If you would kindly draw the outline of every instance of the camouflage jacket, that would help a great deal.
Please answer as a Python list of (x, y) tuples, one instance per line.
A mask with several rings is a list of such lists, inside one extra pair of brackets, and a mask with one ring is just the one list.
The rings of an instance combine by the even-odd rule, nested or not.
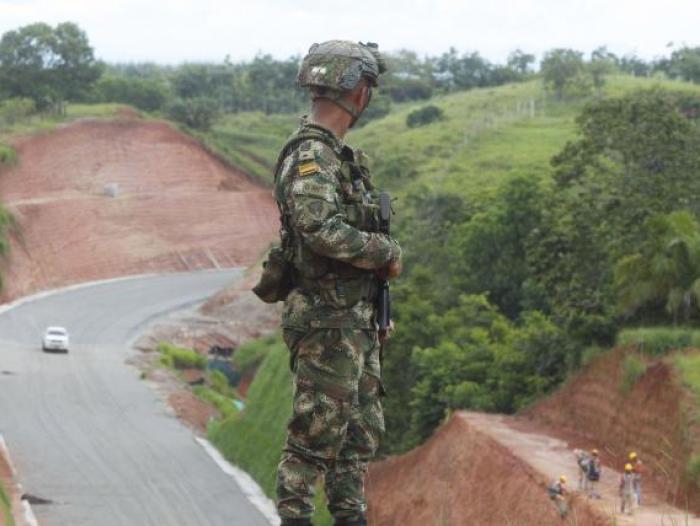
[(282, 320), (282, 327), (305, 330), (312, 328), (375, 328), (376, 271), (402, 255), (398, 242), (378, 231), (378, 215), (377, 194), (372, 187), (366, 157), (359, 151), (346, 146), (327, 129), (304, 121), (281, 152), (276, 173), (274, 194), (282, 213), (282, 242), (286, 257), (294, 266), (294, 287), (285, 301)]

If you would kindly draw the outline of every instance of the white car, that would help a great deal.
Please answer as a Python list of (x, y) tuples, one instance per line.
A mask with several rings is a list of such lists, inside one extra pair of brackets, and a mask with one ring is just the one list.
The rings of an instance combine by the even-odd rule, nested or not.
[(45, 330), (42, 340), (42, 351), (57, 351), (68, 352), (69, 346), (69, 335), (66, 329), (62, 327), (55, 326), (49, 327)]

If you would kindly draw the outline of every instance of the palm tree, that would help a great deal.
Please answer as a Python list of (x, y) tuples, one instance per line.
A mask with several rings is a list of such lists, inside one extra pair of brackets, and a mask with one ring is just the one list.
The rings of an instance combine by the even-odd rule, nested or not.
[(623, 257), (615, 267), (615, 284), (618, 291), (619, 306), (625, 315), (632, 315), (641, 308), (663, 303), (667, 312), (672, 315), (675, 326), (680, 315), (687, 321), (700, 306), (700, 228), (694, 216), (688, 211), (679, 211), (664, 215), (657, 215), (648, 220), (645, 225), (648, 235), (647, 240), (639, 252)]

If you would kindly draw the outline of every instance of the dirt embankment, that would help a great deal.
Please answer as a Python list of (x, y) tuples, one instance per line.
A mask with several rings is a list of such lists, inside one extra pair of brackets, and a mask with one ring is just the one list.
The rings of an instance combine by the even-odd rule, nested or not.
[(368, 495), (370, 524), (385, 526), (425, 526), (439, 525), (502, 526), (511, 524), (521, 526), (543, 526), (567, 524), (582, 526), (601, 526), (610, 524), (609, 520), (593, 511), (585, 500), (574, 495), (570, 517), (563, 521), (558, 515), (546, 492), (549, 480), (498, 442), (469, 423), (459, 415), (454, 416), (424, 445), (404, 455), (372, 464), (366, 484)]
[(240, 266), (246, 266), (254, 262), (277, 233), (278, 213), (269, 191), (246, 175), (227, 166), (206, 151), (195, 141), (166, 124), (126, 117), (111, 121), (80, 121), (52, 132), (20, 138), (15, 143), (20, 158), (18, 166), (0, 171), (0, 200), (18, 219), (21, 230), (12, 240), (11, 257), (0, 266), (5, 280), (4, 300), (67, 284), (140, 273)]
[(686, 467), (692, 453), (700, 450), (696, 427), (691, 416), (695, 403), (682, 386), (671, 365), (663, 360), (650, 360), (646, 372), (626, 394), (621, 388), (626, 350), (618, 349), (596, 360), (557, 392), (522, 414), (533, 422), (544, 425), (576, 447), (588, 448), (595, 447), (601, 450), (603, 463), (620, 471), (624, 465), (627, 452), (636, 451), (644, 463), (647, 471), (646, 484), (650, 484), (660, 498), (682, 509), (688, 508), (695, 513), (700, 512), (700, 495), (695, 485), (684, 484)]

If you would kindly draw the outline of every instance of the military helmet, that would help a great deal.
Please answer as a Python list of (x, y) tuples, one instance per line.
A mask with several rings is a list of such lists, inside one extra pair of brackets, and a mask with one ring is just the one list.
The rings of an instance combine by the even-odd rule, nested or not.
[(303, 60), (298, 75), (298, 84), (303, 87), (310, 87), (323, 88), (337, 92), (345, 92), (354, 89), (362, 78), (367, 78), (372, 85), (377, 85), (378, 76), (387, 70), (376, 43), (358, 43), (340, 40), (331, 40), (320, 44), (316, 43), (311, 46), (308, 53)]

